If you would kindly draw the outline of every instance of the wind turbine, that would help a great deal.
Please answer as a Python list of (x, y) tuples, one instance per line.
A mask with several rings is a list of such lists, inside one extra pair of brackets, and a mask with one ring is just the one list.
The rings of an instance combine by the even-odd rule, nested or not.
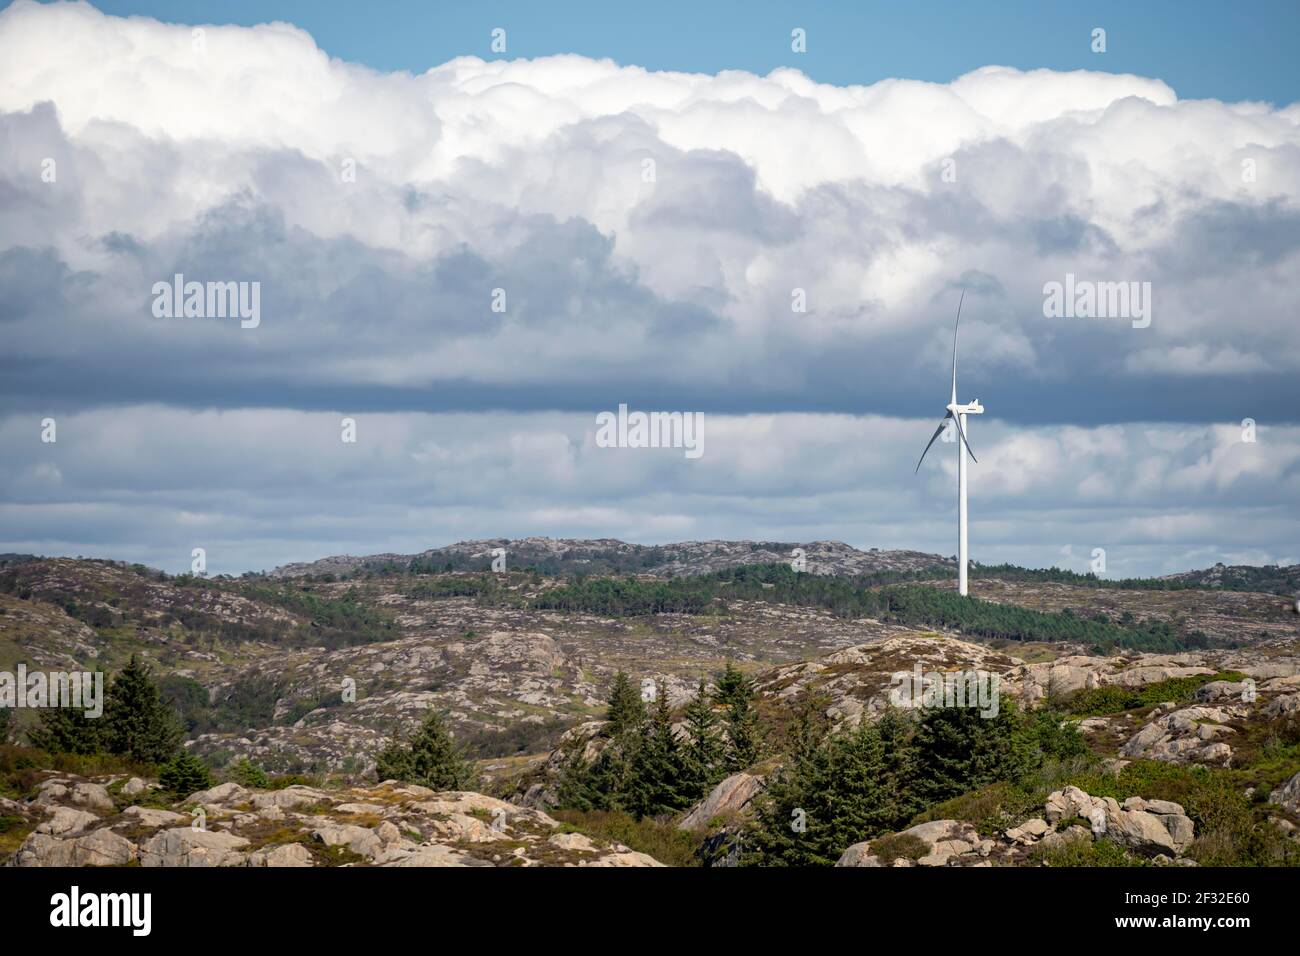
[(977, 399), (964, 405), (957, 402), (957, 334), (964, 295), (963, 289), (959, 303), (954, 330), (952, 377), (950, 400), (944, 417), (924, 450), (916, 468), (917, 473), (926, 453), (946, 427), (949, 419), (953, 420), (960, 438), (957, 443), (958, 465), (958, 593), (963, 596), (968, 596), (968, 572), (967, 466), (966, 459), (968, 451), (972, 460), (977, 461), (966, 437), (967, 414), (983, 414), (984, 410)]

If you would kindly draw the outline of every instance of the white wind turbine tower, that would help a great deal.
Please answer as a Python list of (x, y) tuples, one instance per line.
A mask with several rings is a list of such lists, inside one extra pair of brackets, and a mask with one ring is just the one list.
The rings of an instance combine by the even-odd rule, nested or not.
[(946, 428), (948, 419), (952, 419), (956, 426), (960, 439), (957, 443), (958, 467), (958, 591), (961, 596), (968, 596), (968, 572), (967, 464), (966, 459), (968, 451), (972, 460), (977, 461), (966, 438), (967, 414), (982, 414), (984, 410), (977, 399), (964, 405), (957, 402), (957, 330), (959, 326), (961, 306), (964, 301), (964, 289), (959, 302), (954, 332), (952, 379), (950, 401), (946, 408), (946, 414), (924, 450), (916, 468), (917, 473), (926, 454), (933, 443)]

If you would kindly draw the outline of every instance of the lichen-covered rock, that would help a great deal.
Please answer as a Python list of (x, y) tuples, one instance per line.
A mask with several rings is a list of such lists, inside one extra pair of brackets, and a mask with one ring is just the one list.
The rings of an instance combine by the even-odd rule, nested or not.
[[(29, 804), (17, 805), (25, 817), (44, 816), (37, 832), (29, 833), (9, 864), (16, 866), (121, 866), (137, 861), (148, 867), (298, 867), (325, 864), (396, 866), (660, 866), (659, 862), (626, 846), (579, 833), (559, 833), (559, 822), (543, 812), (471, 791), (437, 792), (424, 787), (387, 781), (379, 786), (327, 790), (302, 786), (269, 792), (223, 785), (174, 803), (173, 810), (136, 806), (103, 817), (70, 804), (76, 794), (93, 793), (94, 782), (65, 775), (48, 780)], [(198, 797), (204, 798), (209, 828), (194, 828), (186, 811)]]
[(1268, 798), (1271, 803), (1277, 804), (1294, 813), (1300, 813), (1300, 771), (1294, 775), (1284, 784), (1272, 792)]
[(99, 829), (69, 839), (34, 832), (28, 836), (15, 854), (13, 865), (20, 867), (124, 866), (137, 859), (137, 848), (135, 844), (108, 829)]
[(679, 824), (680, 829), (694, 829), (707, 826), (710, 820), (725, 814), (737, 813), (747, 806), (762, 787), (762, 777), (754, 776), (744, 773), (738, 773), (727, 777), (715, 786), (711, 792), (685, 816)]
[(63, 836), (79, 833), (88, 827), (99, 822), (100, 817), (92, 813), (65, 806), (60, 806), (55, 808), (51, 816), (46, 820), (37, 826), (35, 832), (59, 836)]
[(161, 831), (142, 844), (140, 858), (142, 867), (216, 867), (245, 865), (247, 858), (241, 850), (249, 845), (249, 840), (231, 833), (198, 829), (191, 827), (179, 827)]

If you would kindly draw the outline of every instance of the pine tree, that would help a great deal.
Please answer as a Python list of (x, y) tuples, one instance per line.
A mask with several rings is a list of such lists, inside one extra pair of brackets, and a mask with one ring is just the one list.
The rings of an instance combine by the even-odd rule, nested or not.
[(107, 691), (103, 720), (104, 747), (111, 753), (123, 755), (144, 763), (165, 763), (177, 754), (182, 735), (177, 715), (163, 700), (147, 666), (133, 655), (125, 668), (115, 676)]
[(379, 780), (393, 779), (428, 787), (440, 791), (473, 789), (477, 784), (477, 773), (461, 747), (454, 742), (446, 725), (444, 714), (431, 709), (419, 728), (407, 744), (395, 741), (386, 746), (377, 757), (376, 767)]
[(607, 727), (605, 731), (608, 736), (616, 738), (628, 731), (638, 729), (645, 718), (645, 710), (638, 691), (633, 685), (627, 674), (620, 670), (616, 675), (608, 701)]
[(11, 733), (13, 712), (9, 707), (0, 707), (0, 745), (7, 744)]
[(208, 767), (203, 761), (187, 751), (182, 750), (170, 761), (161, 768), (159, 782), (163, 789), (177, 798), (183, 798), (200, 791), (209, 789), (212, 785), (211, 775)]
[(724, 754), (713, 709), (714, 703), (707, 691), (705, 680), (701, 677), (696, 694), (686, 709), (685, 720), (689, 741), (684, 754), (685, 777), (688, 789), (697, 799), (706, 795), (721, 778)]

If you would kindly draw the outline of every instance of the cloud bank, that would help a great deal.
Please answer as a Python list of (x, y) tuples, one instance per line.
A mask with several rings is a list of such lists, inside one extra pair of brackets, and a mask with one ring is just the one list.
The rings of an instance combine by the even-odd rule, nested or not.
[[(982, 462), (972, 484), (974, 555), (1048, 564), (1067, 545), (1131, 548), (1133, 571), (1147, 572), (1235, 556), (1293, 558), (1300, 328), (1294, 320), (1300, 272), (1300, 106), (1182, 100), (1158, 78), (989, 66), (945, 84), (892, 80), (856, 88), (817, 84), (796, 71), (675, 75), (571, 55), (505, 62), (461, 57), (417, 75), (381, 73), (330, 58), (293, 25), (193, 26), (108, 17), (87, 5), (17, 3), (0, 13), (0, 412), (11, 460), (2, 470), (6, 550), (126, 552), (168, 567), (188, 530), (210, 528), (229, 538), (230, 570), (344, 550), (416, 549), (471, 534), (622, 534), (645, 541), (705, 536), (839, 538), (863, 545), (950, 548), (950, 461), (909, 472), (945, 401), (952, 310), (964, 287), (961, 390), (990, 409), (971, 435)], [(708, 413), (708, 453), (700, 463), (588, 447), (584, 428), (619, 404)], [(262, 322), (153, 317), (149, 289), (179, 273), (196, 282), (260, 282)], [(1066, 277), (1152, 284), (1152, 321), (1044, 317), (1043, 285)], [(359, 445), (339, 445), (339, 416), (359, 418)], [(39, 442), (39, 419), (59, 419), (58, 446)], [(1257, 444), (1239, 440), (1245, 417), (1261, 423)]]

